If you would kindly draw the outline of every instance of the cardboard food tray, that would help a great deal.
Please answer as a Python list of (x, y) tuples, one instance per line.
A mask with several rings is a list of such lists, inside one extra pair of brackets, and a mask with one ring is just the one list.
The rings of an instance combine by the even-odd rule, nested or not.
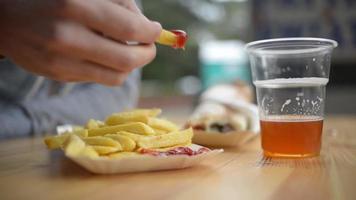
[[(209, 152), (199, 154), (194, 156), (182, 155), (159, 156), (143, 155), (133, 156), (129, 157), (115, 158), (104, 158), (92, 159), (85, 157), (67, 157), (87, 170), (93, 173), (100, 174), (106, 174), (125, 173), (136, 172), (155, 171), (164, 170), (181, 169), (191, 167), (200, 164), (202, 160), (203, 160), (214, 156), (224, 151), (221, 149), (216, 150), (212, 150)], [(190, 148), (196, 149), (202, 147), (198, 145), (192, 144)]]

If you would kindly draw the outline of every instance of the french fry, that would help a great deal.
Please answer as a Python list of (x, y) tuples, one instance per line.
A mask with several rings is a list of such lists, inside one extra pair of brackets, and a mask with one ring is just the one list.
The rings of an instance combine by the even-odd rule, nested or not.
[(146, 136), (145, 136), (137, 134), (132, 133), (125, 131), (121, 131), (117, 132), (118, 135), (125, 136), (131, 139), (137, 143), (137, 142), (143, 138), (148, 137)]
[(162, 30), (162, 31), (159, 37), (156, 41), (156, 42), (160, 44), (172, 46), (176, 43), (177, 39), (176, 35), (175, 34), (171, 32), (166, 30)]
[(66, 155), (71, 156), (76, 156), (80, 155), (80, 153), (84, 150), (85, 146), (86, 146), (84, 141), (79, 137), (77, 135), (71, 134), (66, 140), (64, 143), (64, 150), (66, 154)]
[(164, 135), (153, 136), (149, 136), (139, 139), (137, 143), (138, 147), (147, 148), (161, 148), (173, 146), (182, 144), (191, 143), (193, 132), (191, 128), (185, 130), (172, 132)]
[(159, 115), (160, 113), (161, 115), (162, 110), (157, 108), (152, 108), (154, 109), (136, 109), (131, 111), (129, 111), (138, 115), (142, 115), (150, 117), (155, 117)]
[(48, 149), (55, 149), (60, 148), (65, 141), (68, 137), (68, 134), (61, 134), (63, 135), (53, 136), (49, 136), (44, 139), (44, 141)]
[(126, 112), (118, 113), (113, 114), (110, 116), (105, 120), (105, 124), (109, 125), (110, 126), (122, 124), (132, 122), (137, 122), (148, 123), (149, 116), (150, 117), (154, 117), (160, 114), (162, 110), (158, 109), (138, 109), (136, 110)]
[(115, 134), (108, 134), (110, 135), (105, 135), (105, 137), (107, 137), (119, 142), (121, 144), (122, 148), (123, 151), (127, 152), (129, 151), (133, 151), (135, 149), (136, 145), (135, 141), (129, 137), (123, 135)]
[(93, 159), (94, 158), (98, 158), (99, 156), (99, 155), (92, 146), (85, 146), (85, 148), (81, 151), (79, 155), (81, 156), (88, 157)]
[(87, 137), (88, 135), (88, 131), (85, 129), (80, 129), (69, 133), (65, 133), (61, 135), (53, 136), (49, 136), (44, 139), (45, 144), (46, 144), (48, 149), (55, 149), (60, 148), (69, 136), (71, 134), (78, 135), (76, 136), (83, 137)]
[(164, 119), (154, 118), (150, 118), (148, 122), (148, 125), (155, 129), (166, 131), (168, 132), (177, 131), (178, 129), (177, 125), (169, 121)]
[(188, 36), (185, 31), (179, 30), (172, 30), (168, 31), (163, 29), (159, 37), (156, 41), (157, 43), (170, 46), (174, 48), (180, 48), (184, 49), (185, 47), (186, 42), (188, 38)]
[(155, 132), (155, 135), (161, 135), (166, 134), (169, 132), (167, 131), (153, 128)]
[(77, 129), (79, 130), (75, 130), (72, 132), (68, 134), (74, 134), (82, 138), (87, 137), (88, 137), (88, 130), (86, 129)]
[(108, 157), (117, 159), (120, 158), (128, 157), (137, 156), (142, 156), (140, 153), (136, 152), (116, 152), (118, 153), (113, 153), (108, 155)]
[(94, 146), (91, 146), (98, 154), (103, 155), (104, 155), (116, 152), (123, 150), (116, 147), (104, 146), (92, 145)]
[(86, 144), (98, 146), (105, 146), (119, 148), (117, 149), (122, 150), (122, 147), (120, 143), (119, 142), (112, 139), (108, 137), (100, 136), (96, 136), (92, 137), (89, 137), (83, 138), (83, 140)]
[(131, 132), (136, 134), (147, 135), (154, 135), (155, 133), (153, 129), (147, 125), (141, 122), (132, 122), (130, 123), (112, 126), (108, 126), (100, 128), (94, 129), (89, 129), (88, 131), (88, 135), (91, 136), (102, 136), (108, 134), (114, 134), (120, 131), (126, 131)]
[(120, 114), (115, 114), (108, 117), (105, 122), (106, 125), (110, 126), (123, 124), (131, 122), (138, 122), (147, 123), (149, 118), (146, 116), (139, 115), (135, 115), (130, 113), (122, 113), (124, 114), (118, 113)]

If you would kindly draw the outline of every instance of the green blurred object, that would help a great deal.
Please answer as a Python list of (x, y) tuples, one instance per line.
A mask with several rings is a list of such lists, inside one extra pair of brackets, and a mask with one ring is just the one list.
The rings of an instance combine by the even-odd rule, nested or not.
[(216, 84), (232, 82), (237, 80), (241, 80), (249, 84), (251, 83), (251, 75), (249, 66), (248, 62), (248, 58), (244, 50), (244, 43), (239, 41), (231, 40), (226, 41), (214, 41), (204, 42), (200, 47), (199, 55), (200, 59), (200, 69), (203, 87), (205, 89)]

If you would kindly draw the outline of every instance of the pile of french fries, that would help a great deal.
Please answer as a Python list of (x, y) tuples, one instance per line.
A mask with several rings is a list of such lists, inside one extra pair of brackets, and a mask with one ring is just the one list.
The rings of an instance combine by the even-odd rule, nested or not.
[(160, 109), (138, 109), (126, 112), (116, 113), (109, 116), (104, 122), (96, 120), (90, 119), (84, 127), (80, 127), (71, 132), (66, 132), (61, 135), (45, 137), (44, 141), (49, 149), (63, 149), (67, 156), (83, 156), (91, 158), (107, 157), (112, 158), (119, 158), (123, 156), (131, 156), (140, 155), (141, 149), (150, 149), (160, 151), (165, 151), (180, 146), (187, 146), (191, 144), (193, 133), (192, 129), (179, 130), (178, 126), (172, 122), (162, 118), (157, 118), (161, 111)]

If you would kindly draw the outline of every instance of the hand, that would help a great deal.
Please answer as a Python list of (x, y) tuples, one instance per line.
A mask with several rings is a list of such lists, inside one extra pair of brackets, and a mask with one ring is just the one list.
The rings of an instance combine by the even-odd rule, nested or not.
[[(158, 37), (162, 29), (159, 23), (148, 20), (140, 11), (133, 0), (33, 0), (29, 1), (17, 0), (1, 0), (0, 5), (0, 54), (7, 56), (27, 70), (59, 81), (92, 81), (108, 85), (114, 85), (121, 84), (133, 69), (143, 66), (151, 61), (155, 56), (156, 51), (154, 42)], [(138, 45), (128, 45), (126, 41), (136, 41)]]

